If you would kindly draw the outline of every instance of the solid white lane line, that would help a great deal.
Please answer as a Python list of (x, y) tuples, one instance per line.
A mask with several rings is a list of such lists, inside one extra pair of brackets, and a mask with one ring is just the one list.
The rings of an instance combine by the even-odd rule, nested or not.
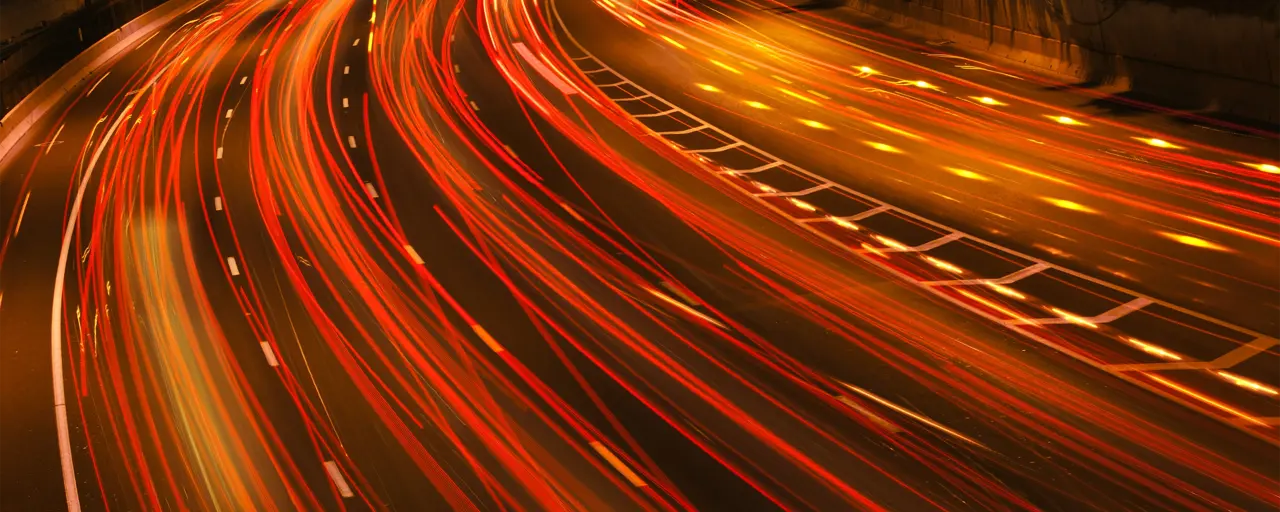
[(342, 497), (347, 498), (353, 497), (354, 493), (337, 465), (335, 461), (325, 461), (324, 464), (326, 471)]
[(96, 89), (107, 77), (110, 73), (110, 71), (105, 72), (100, 78), (91, 88), (86, 95), (87, 96), (92, 94)]
[(588, 444), (617, 471), (635, 487), (646, 487), (647, 483), (604, 445), (597, 441), (592, 441)]
[(369, 182), (365, 182), (365, 186), (368, 194), (372, 199), (376, 199), (380, 197), (374, 185)]
[(215, 211), (222, 211), (223, 209), (223, 202), (221, 196), (215, 196), (214, 201)]
[(353, 149), (357, 147), (356, 140), (353, 136), (348, 136), (348, 141), (349, 147)]
[(279, 363), (277, 358), (273, 350), (270, 345), (267, 341), (261, 341), (260, 344), (265, 357), (270, 367), (278, 367)]
[(240, 275), (240, 270), (236, 260), (232, 255), (226, 258), (231, 275), (236, 276)]

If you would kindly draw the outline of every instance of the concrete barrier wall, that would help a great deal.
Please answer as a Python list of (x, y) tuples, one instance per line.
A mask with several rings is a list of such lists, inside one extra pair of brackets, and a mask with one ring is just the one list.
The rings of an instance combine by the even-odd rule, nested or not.
[(1260, 121), (1280, 122), (1280, 36), (1277, 19), (1280, 14), (1280, 0), (847, 0), (847, 6), (869, 15), (914, 29), (933, 39), (944, 39), (1021, 63), (1067, 75), (1089, 84), (1123, 86), (1134, 99), (1149, 99), (1182, 109), (1213, 111)]
[(70, 91), (80, 83), (96, 76), (102, 68), (135, 43), (159, 29), (181, 14), (195, 7), (197, 3), (208, 0), (171, 0), (139, 16), (103, 38), (67, 63), (29, 94), (0, 120), (0, 170), (12, 149), (40, 120), (60, 103)]

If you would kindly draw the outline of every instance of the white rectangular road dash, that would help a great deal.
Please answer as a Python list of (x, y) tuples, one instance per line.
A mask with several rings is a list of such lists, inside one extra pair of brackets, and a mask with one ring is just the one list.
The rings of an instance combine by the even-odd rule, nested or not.
[(359, 45), (360, 39), (358, 38), (354, 40), (352, 46), (354, 47)]
[(278, 361), (274, 352), (270, 345), (267, 341), (261, 341), (260, 344), (265, 357), (270, 367), (278, 367), (279, 365)]
[(236, 276), (240, 275), (240, 270), (237, 262), (234, 257), (229, 256), (226, 261), (231, 275)]
[(243, 76), (239, 83), (240, 85), (244, 85), (247, 81), (248, 77), (247, 76)]
[(342, 100), (343, 109), (344, 108), (349, 108), (349, 99), (345, 97)]
[(460, 73), (460, 66), (456, 64), (454, 66), (454, 72), (456, 73)]
[(354, 493), (337, 465), (335, 461), (325, 461), (324, 464), (326, 471), (342, 497), (347, 498), (353, 497)]
[(474, 324), (472, 327), (473, 331), (481, 338), (490, 349), (496, 353), (503, 353), (505, 350), (483, 327), (478, 324)]
[(357, 147), (356, 140), (353, 136), (348, 136), (348, 141), (349, 147), (353, 149)]
[(223, 202), (221, 196), (216, 196), (214, 199), (214, 203), (215, 211), (222, 211), (223, 209)]
[(223, 157), (223, 149), (222, 147), (218, 147), (216, 151), (216, 159), (222, 159)]
[(469, 103), (472, 109), (476, 111), (480, 110), (479, 109), (478, 105), (473, 101), (469, 101)]
[(233, 113), (233, 109), (229, 109), (226, 111), (225, 118), (228, 119), (232, 118)]
[(647, 483), (642, 480), (638, 475), (604, 445), (597, 441), (592, 441), (588, 444), (616, 470), (635, 487), (646, 487)]
[(345, 75), (349, 74), (350, 68), (350, 67), (351, 66), (348, 65), (344, 66), (343, 73)]
[(404, 248), (414, 262), (419, 265), (423, 265), (424, 261), (416, 251), (411, 245), (405, 244)]
[(369, 182), (365, 182), (365, 187), (370, 198), (375, 199), (380, 197), (374, 185)]
[(530, 49), (522, 42), (516, 42), (513, 46), (520, 55), (544, 78), (564, 94), (569, 95), (577, 94), (578, 90), (564, 80), (561, 76), (551, 69), (534, 55)]

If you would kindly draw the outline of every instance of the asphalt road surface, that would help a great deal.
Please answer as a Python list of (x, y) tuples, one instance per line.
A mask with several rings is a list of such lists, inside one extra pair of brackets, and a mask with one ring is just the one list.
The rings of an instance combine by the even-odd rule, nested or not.
[(841, 10), (795, 9), (776, 3), (482, 0), (234, 1), (202, 0), (80, 85), (0, 163), (4, 240), (0, 253), (0, 509), (9, 510), (688, 510), (1266, 510), (1280, 506), (1277, 314), (1277, 133), (1125, 101), (894, 32)]

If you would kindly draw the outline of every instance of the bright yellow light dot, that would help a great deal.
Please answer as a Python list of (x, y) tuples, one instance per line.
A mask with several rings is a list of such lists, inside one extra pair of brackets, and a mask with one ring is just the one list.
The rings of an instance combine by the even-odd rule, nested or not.
[(973, 100), (986, 105), (995, 106), (1004, 106), (1008, 104), (1002, 102), (991, 97), (975, 97), (969, 97)]
[(682, 50), (688, 49), (684, 45), (667, 36), (660, 36), (663, 40), (675, 47)]
[(1061, 124), (1073, 126), (1087, 126), (1086, 124), (1067, 116), (1055, 116), (1049, 115), (1045, 116), (1052, 120)]
[(1280, 167), (1273, 164), (1265, 163), (1259, 163), (1239, 162), (1241, 164), (1259, 171), (1274, 174), (1280, 174)]
[(1098, 213), (1097, 211), (1084, 205), (1069, 200), (1046, 197), (1042, 198), (1042, 199), (1054, 205), (1065, 209), (1087, 213)]
[(860, 229), (857, 225), (847, 220), (830, 216), (826, 217), (837, 225), (843, 228), (848, 229), (854, 231), (859, 231)]
[(780, 82), (788, 84), (794, 83), (790, 80), (785, 78), (778, 75), (771, 75), (771, 77)]
[(927, 89), (932, 89), (936, 87), (931, 84), (923, 80), (919, 80), (912, 83), (917, 87)]
[(1220, 251), (1227, 252), (1233, 252), (1230, 248), (1226, 247), (1204, 239), (1188, 235), (1160, 231), (1159, 234), (1174, 241), (1194, 247)]
[(879, 235), (872, 236), (878, 241), (888, 248), (900, 251), (906, 251), (910, 249), (909, 247), (895, 240)]
[(903, 151), (893, 146), (887, 144), (876, 142), (868, 141), (864, 141), (864, 145), (865, 144), (874, 149), (881, 151), (892, 153), (903, 153)]
[(809, 127), (817, 129), (827, 130), (831, 130), (832, 128), (818, 121), (805, 119), (800, 119), (799, 122)]
[(868, 75), (875, 74), (876, 72), (875, 70), (867, 66), (862, 66), (858, 68), (859, 72)]
[(926, 138), (911, 132), (877, 122), (871, 122), (871, 124), (886, 131), (887, 131), (913, 139), (922, 141)]
[(1131, 337), (1123, 338), (1123, 339), (1143, 351), (1161, 358), (1169, 360), (1178, 361), (1182, 360), (1182, 357), (1177, 354), (1162, 348), (1139, 340)]
[(778, 87), (777, 90), (791, 97), (816, 105), (820, 104), (819, 102), (807, 96), (791, 90), (782, 87)]
[(735, 68), (717, 60), (709, 59), (710, 63), (735, 74), (743, 75), (743, 72)]
[(983, 181), (989, 181), (989, 179), (985, 176), (969, 170), (960, 168), (950, 167), (945, 167), (946, 170), (958, 176), (968, 179)]
[(1096, 329), (1099, 326), (1085, 318), (1062, 310), (1057, 308), (1049, 308), (1050, 311), (1069, 322), (1087, 327)]
[(696, 84), (697, 87), (705, 91), (711, 92), (715, 92), (717, 93), (722, 91), (718, 88), (709, 84)]
[(1134, 139), (1155, 147), (1167, 149), (1185, 149), (1184, 147), (1156, 138), (1133, 137)]
[(771, 107), (763, 103), (756, 101), (749, 101), (744, 102), (747, 106), (758, 109), (765, 110), (770, 110)]

